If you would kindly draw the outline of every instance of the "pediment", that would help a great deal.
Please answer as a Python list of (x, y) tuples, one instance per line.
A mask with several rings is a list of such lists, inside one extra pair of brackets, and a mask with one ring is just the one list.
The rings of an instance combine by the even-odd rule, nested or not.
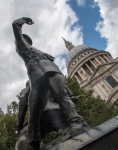
[(112, 63), (102, 64), (104, 65), (99, 65), (94, 72), (94, 73), (91, 78), (91, 79), (95, 78), (101, 74), (106, 71), (110, 68), (115, 64), (117, 63), (115, 62), (110, 62)]

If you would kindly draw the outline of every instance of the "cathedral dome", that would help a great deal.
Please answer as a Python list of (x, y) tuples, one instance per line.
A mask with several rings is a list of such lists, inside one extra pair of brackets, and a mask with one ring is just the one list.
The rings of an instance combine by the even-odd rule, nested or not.
[(94, 48), (87, 46), (84, 45), (74, 46), (71, 42), (67, 41), (63, 38), (65, 45), (68, 50), (67, 58), (66, 59), (66, 63), (68, 74), (68, 75), (70, 78), (75, 77), (80, 85), (80, 86), (85, 88), (87, 90), (92, 90), (93, 92), (93, 96), (96, 97), (99, 95), (102, 99), (107, 101), (108, 102), (112, 102), (112, 103), (116, 102), (117, 105), (118, 103), (118, 57), (117, 59), (113, 59), (110, 53), (106, 51), (102, 50), (98, 50)]
[(66, 65), (68, 68), (68, 66), (70, 62), (75, 56), (83, 51), (91, 48), (91, 47), (83, 45), (78, 45), (80, 46), (76, 46), (74, 47), (68, 52), (66, 60)]

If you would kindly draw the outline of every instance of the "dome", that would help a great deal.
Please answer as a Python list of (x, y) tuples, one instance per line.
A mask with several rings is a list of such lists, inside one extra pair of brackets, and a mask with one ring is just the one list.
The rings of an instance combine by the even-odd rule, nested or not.
[(83, 45), (78, 45), (80, 46), (76, 46), (69, 51), (66, 58), (66, 64), (67, 68), (70, 62), (76, 55), (84, 50), (88, 49), (92, 48), (91, 47)]

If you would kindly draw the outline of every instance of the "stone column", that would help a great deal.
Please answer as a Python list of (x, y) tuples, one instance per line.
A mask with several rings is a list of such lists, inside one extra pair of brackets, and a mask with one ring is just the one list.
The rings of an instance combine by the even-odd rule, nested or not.
[(90, 71), (92, 73), (93, 73), (92, 69), (89, 67), (87, 63), (85, 63), (85, 64)]
[(97, 56), (97, 60), (101, 63), (99, 64), (104, 64), (105, 63), (104, 59), (100, 56)]
[(106, 58), (107, 62), (109, 62), (109, 60), (104, 54), (103, 56), (105, 60)]
[(103, 97), (102, 93), (101, 95), (101, 90), (99, 89), (97, 84), (93, 87), (94, 89), (94, 90), (98, 96), (99, 94), (102, 99)]
[(82, 67), (77, 71), (79, 75), (82, 79), (84, 82), (87, 78), (86, 72)]
[(98, 82), (97, 86), (101, 94), (100, 95), (102, 99), (105, 99), (106, 96), (104, 91), (99, 83)]
[(118, 80), (118, 69), (116, 69), (114, 73)]
[(103, 79), (102, 84), (103, 85), (104, 85), (105, 90), (107, 94), (107, 97), (110, 91), (110, 88), (107, 86), (105, 81)]
[(77, 80), (79, 84), (81, 83), (77, 76), (74, 74), (74, 76)]
[(94, 58), (93, 57), (92, 61), (96, 66), (96, 68), (99, 64), (98, 61)]
[(77, 80), (80, 84), (82, 81), (83, 81), (78, 72), (77, 71), (74, 75), (74, 76)]
[(106, 62), (100, 55), (99, 57), (104, 61), (102, 62), (106, 63)]
[(95, 60), (101, 65), (101, 64), (97, 58), (95, 56)]
[(114, 59), (108, 55), (107, 56), (110, 61)]
[(91, 61), (93, 60), (90, 60), (91, 64), (96, 68), (96, 65)]

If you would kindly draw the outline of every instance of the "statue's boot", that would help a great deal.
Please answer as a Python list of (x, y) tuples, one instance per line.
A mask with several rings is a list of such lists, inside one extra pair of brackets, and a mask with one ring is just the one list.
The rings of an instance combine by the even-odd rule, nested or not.
[(89, 128), (88, 124), (84, 121), (84, 120), (81, 116), (79, 117), (73, 118), (69, 120), (70, 125), (71, 129), (70, 127), (71, 136), (74, 137), (82, 133), (82, 132), (86, 132)]

